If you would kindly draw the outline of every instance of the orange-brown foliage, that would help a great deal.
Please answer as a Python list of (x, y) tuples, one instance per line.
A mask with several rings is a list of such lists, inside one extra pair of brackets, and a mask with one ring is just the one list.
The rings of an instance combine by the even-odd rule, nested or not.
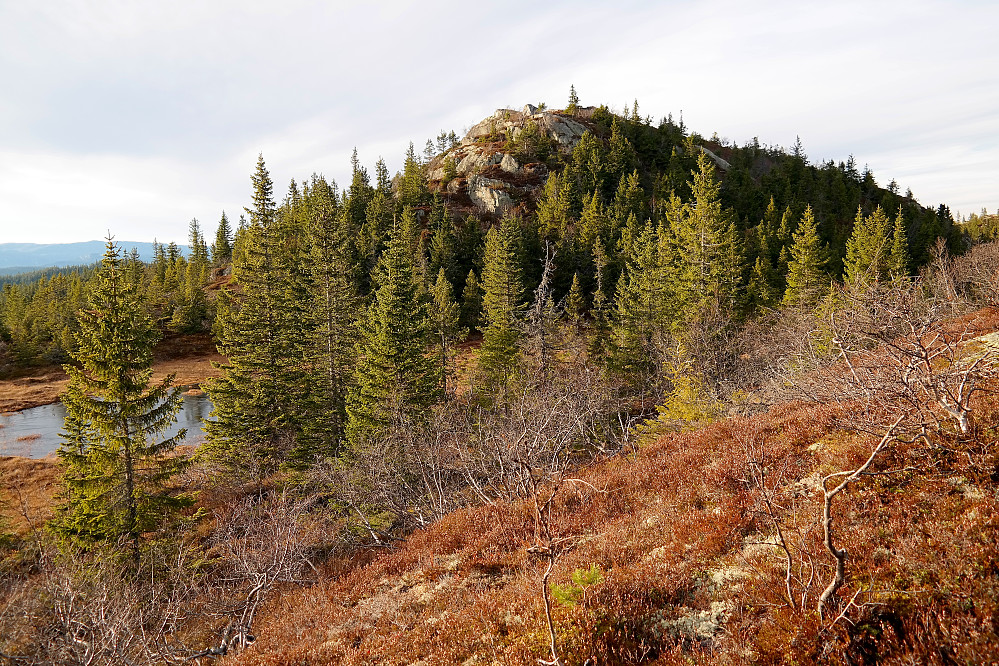
[(39, 528), (53, 515), (54, 497), (59, 484), (59, 471), (55, 458), (34, 459), (13, 456), (0, 458), (0, 528), (6, 527), (22, 537), (30, 528)]
[[(844, 407), (788, 404), (756, 417), (731, 419), (693, 433), (667, 436), (631, 455), (590, 466), (560, 494), (554, 523), (560, 535), (574, 538), (574, 546), (558, 562), (554, 581), (566, 583), (572, 571), (598, 565), (603, 576), (576, 606), (555, 605), (555, 620), (567, 664), (681, 663), (725, 661), (735, 663), (903, 663), (909, 656), (928, 663), (979, 662), (994, 648), (999, 565), (996, 471), (975, 475), (958, 461), (936, 463), (936, 471), (874, 477), (860, 484), (841, 501), (837, 525), (850, 556), (849, 582), (841, 594), (841, 607), (860, 590), (844, 621), (820, 625), (812, 604), (832, 564), (823, 552), (817, 518), (819, 497), (814, 488), (800, 482), (816, 471), (847, 468), (869, 454), (869, 440), (834, 431)], [(547, 656), (544, 616), (539, 594), (540, 564), (525, 553), (534, 532), (527, 505), (499, 503), (460, 511), (412, 537), (401, 546), (309, 589), (289, 593), (270, 606), (258, 623), (259, 642), (229, 663), (262, 664), (473, 663), (532, 664)], [(804, 606), (792, 607), (785, 601), (782, 565), (775, 548), (745, 545), (769, 529), (747, 480), (746, 443), (765, 442), (767, 458), (783, 471), (780, 497), (791, 512), (782, 517), (789, 530), (796, 529), (795, 553), (812, 558), (817, 576)], [(891, 464), (901, 463), (920, 453), (914, 443), (893, 452)], [(708, 635), (689, 628), (721, 605)]]

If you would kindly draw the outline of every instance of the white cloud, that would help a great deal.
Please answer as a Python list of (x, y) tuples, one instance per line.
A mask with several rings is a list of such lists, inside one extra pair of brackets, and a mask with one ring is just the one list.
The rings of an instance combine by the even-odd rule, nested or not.
[(643, 115), (682, 114), (688, 127), (703, 134), (789, 146), (799, 135), (813, 160), (855, 158), (872, 166), (880, 183), (896, 180), (927, 204), (946, 203), (963, 212), (999, 206), (994, 186), (999, 176), (999, 61), (990, 32), (999, 22), (999, 7), (985, 2), (738, 2), (734, 0), (607, 3), (510, 0), (502, 5), (435, 0), (423, 2), (251, 2), (232, 0), (153, 2), (54, 0), (43, 3), (0, 3), (0, 69), (6, 73), (0, 103), (0, 236), (35, 241), (100, 237), (108, 226), (140, 225), (149, 237), (183, 240), (191, 216), (212, 225), (223, 207), (235, 217), (249, 195), (249, 178), (257, 153), (263, 151), (280, 193), (289, 179), (320, 171), (344, 184), (353, 146), (368, 167), (381, 155), (395, 172), (410, 139), (418, 146), (441, 130), (467, 128), (498, 107), (543, 101), (561, 106), (573, 82), (584, 103), (605, 103), (618, 108), (638, 97)]

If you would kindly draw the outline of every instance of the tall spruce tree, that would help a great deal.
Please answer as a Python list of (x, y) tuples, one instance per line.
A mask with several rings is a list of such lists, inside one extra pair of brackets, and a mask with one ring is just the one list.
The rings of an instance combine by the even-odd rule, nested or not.
[(410, 143), (405, 157), (403, 173), (399, 183), (397, 195), (401, 206), (420, 206), (427, 202), (429, 192), (423, 165), (417, 157), (412, 143)]
[(347, 211), (339, 206), (335, 189), (320, 176), (314, 176), (306, 197), (310, 211), (308, 268), (311, 324), (310, 353), (312, 406), (310, 410), (312, 417), (308, 425), (312, 445), (299, 447), (297, 453), (302, 462), (337, 453), (344, 438), (346, 422), (346, 398), (353, 376), (359, 300), (351, 270), (352, 237), (349, 232)]
[(854, 228), (846, 244), (846, 257), (844, 261), (844, 276), (846, 281), (853, 284), (870, 281), (875, 281), (888, 277), (891, 251), (891, 242), (889, 238), (889, 220), (879, 205), (871, 214), (865, 217), (858, 206)]
[(71, 379), (62, 398), (67, 414), (58, 455), (64, 464), (65, 491), (54, 524), (57, 532), (82, 545), (98, 541), (113, 542), (124, 538), (129, 542), (133, 557), (138, 559), (140, 535), (155, 528), (178, 509), (191, 503), (190, 498), (170, 494), (165, 483), (185, 465), (184, 457), (173, 455), (173, 449), (184, 437), (185, 431), (160, 440), (162, 434), (175, 420), (182, 398), (179, 390), (171, 390), (173, 375), (151, 385), (153, 347), (157, 334), (146, 312), (137, 285), (128, 280), (118, 246), (109, 238), (101, 265), (93, 282), (87, 307), (79, 311), (79, 330), (72, 364), (64, 366)]
[(215, 240), (211, 247), (211, 256), (213, 264), (220, 265), (231, 261), (232, 255), (233, 232), (228, 219), (224, 211), (223, 212), (217, 230)]
[(662, 343), (678, 316), (677, 305), (672, 288), (672, 268), (668, 262), (669, 255), (664, 246), (669, 234), (664, 226), (655, 227), (649, 221), (635, 240), (632, 251), (628, 256), (625, 268), (618, 281), (612, 327), (613, 335), (610, 362), (612, 368), (647, 384), (650, 374), (656, 371)]
[(361, 325), (355, 380), (347, 404), (347, 439), (352, 444), (358, 444), (367, 437), (376, 435), (388, 426), (416, 418), (439, 398), (438, 372), (427, 352), (431, 339), (427, 298), (414, 273), (412, 230), (399, 223), (394, 229), (387, 248), (380, 258), (375, 274), (374, 298)]
[(465, 283), (462, 293), (462, 299), (460, 315), (460, 321), (461, 325), (471, 330), (480, 330), (482, 317), (482, 290), (477, 276), (474, 269), (470, 269), (465, 281)]
[(468, 330), (459, 327), (460, 308), (454, 297), (453, 288), (443, 267), (438, 271), (436, 280), (430, 292), (431, 300), (429, 309), (431, 326), (436, 342), (436, 350), (435, 355), (440, 374), (439, 384), (444, 395), (448, 396), (451, 389), (448, 378), (453, 374), (454, 354), (454, 343), (466, 335)]
[(308, 421), (308, 370), (307, 353), (308, 301), (303, 297), (297, 258), (289, 255), (288, 229), (281, 226), (273, 196), (273, 184), (261, 155), (252, 179), (254, 190), (252, 208), (246, 209), (251, 219), (240, 240), (240, 251), (234, 256), (233, 277), (229, 289), (221, 292), (218, 309), (218, 349), (229, 360), (220, 366), (222, 376), (209, 382), (206, 387), (214, 405), (214, 420), (207, 423), (208, 441), (202, 449), (203, 454), (231, 467), (265, 472), (293, 457), (295, 449), (304, 443), (302, 436)]
[(793, 244), (790, 251), (791, 256), (787, 279), (787, 287), (782, 301), (787, 305), (813, 305), (818, 301), (824, 288), (828, 286), (829, 279), (824, 270), (826, 262), (826, 252), (818, 233), (818, 227), (811, 206), (807, 206), (803, 215), (793, 236)]
[(900, 205), (895, 220), (892, 236), (891, 246), (888, 259), (888, 270), (891, 276), (896, 278), (903, 277), (909, 274), (909, 268), (910, 258), (905, 220), (903, 214), (903, 210)]
[(196, 218), (192, 220), (189, 227), (189, 241), (190, 255), (185, 267), (181, 292), (178, 296), (171, 323), (171, 328), (176, 331), (194, 332), (201, 330), (208, 315), (208, 306), (204, 291), (204, 287), (207, 282), (210, 270), (209, 251)]
[(706, 308), (730, 312), (735, 308), (740, 295), (743, 266), (742, 252), (736, 233), (733, 216), (721, 207), (720, 184), (715, 175), (714, 165), (705, 153), (699, 152), (697, 160), (698, 168), (691, 183), (692, 201), (682, 203), (675, 195), (666, 209), (674, 240), (673, 257), (676, 266), (675, 287), (676, 296), (683, 309), (682, 319), (689, 322), (698, 319)]
[(482, 274), (484, 322), (483, 341), (479, 358), (479, 366), (483, 373), (488, 393), (497, 390), (508, 382), (516, 372), (519, 349), (520, 332), (517, 323), (523, 308), (524, 290), (521, 261), (518, 251), (520, 246), (520, 218), (506, 216), (486, 234), (485, 262)]

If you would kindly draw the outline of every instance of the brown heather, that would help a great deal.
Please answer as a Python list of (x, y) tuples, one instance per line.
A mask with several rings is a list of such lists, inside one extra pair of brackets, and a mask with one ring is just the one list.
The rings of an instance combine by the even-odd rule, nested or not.
[[(603, 575), (573, 607), (555, 603), (555, 621), (566, 664), (811, 663), (994, 663), (999, 643), (999, 514), (997, 510), (996, 403), (981, 401), (975, 436), (929, 450), (921, 443), (895, 446), (879, 470), (919, 469), (865, 478), (837, 500), (836, 526), (841, 547), (849, 552), (847, 584), (838, 593), (839, 618), (820, 621), (814, 605), (834, 566), (822, 543), (819, 475), (863, 464), (874, 442), (838, 429), (846, 408), (792, 403), (751, 418), (731, 418), (693, 433), (666, 435), (628, 455), (591, 465), (559, 495), (553, 524), (574, 546), (558, 561), (554, 581), (565, 586), (574, 570), (598, 566)], [(275, 598), (257, 621), (258, 642), (227, 664), (534, 664), (547, 657), (544, 614), (537, 586), (542, 567), (525, 552), (533, 538), (531, 514), (526, 504), (496, 504), (458, 511), (386, 553), (371, 553), (330, 572), (331, 580)], [(752, 484), (751, 459), (764, 450), (766, 478), (793, 558), (793, 579), (787, 584), (784, 554), (771, 544), (773, 526), (762, 507), (760, 487)]]

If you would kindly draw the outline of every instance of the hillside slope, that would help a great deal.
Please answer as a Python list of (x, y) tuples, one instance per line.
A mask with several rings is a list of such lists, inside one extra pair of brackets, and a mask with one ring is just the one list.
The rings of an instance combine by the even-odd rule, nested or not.
[[(922, 442), (896, 443), (876, 467), (881, 474), (863, 479), (836, 500), (834, 521), (839, 546), (848, 552), (846, 585), (837, 593), (835, 611), (819, 618), (816, 599), (832, 578), (834, 561), (823, 545), (821, 477), (862, 464), (878, 439), (846, 432), (850, 411), (845, 407), (792, 402), (751, 418), (733, 417), (692, 433), (658, 435), (633, 453), (590, 465), (557, 496), (550, 524), (561, 550), (555, 559), (553, 621), (564, 664), (697, 663), (805, 664), (810, 663), (994, 663), (999, 654), (999, 473), (995, 442), (999, 404), (991, 398), (978, 404), (978, 425), (973, 437), (955, 438), (928, 448)], [(539, 543), (530, 503), (497, 503), (456, 512), (388, 552), (375, 551), (309, 589), (289, 592), (269, 605), (257, 623), (258, 641), (227, 664), (536, 664), (551, 657), (540, 584), (546, 561), (529, 551)], [(774, 527), (779, 524), (792, 560), (790, 570)]]

